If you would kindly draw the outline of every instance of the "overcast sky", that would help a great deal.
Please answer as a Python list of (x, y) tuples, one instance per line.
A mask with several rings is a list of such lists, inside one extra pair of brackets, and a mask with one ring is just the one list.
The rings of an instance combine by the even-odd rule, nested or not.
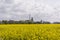
[(29, 19), (29, 15), (30, 13), (33, 18), (34, 16), (34, 20), (37, 21), (43, 20), (46, 21), (52, 21), (50, 22), (56, 21), (60, 21), (60, 0), (0, 0), (0, 20), (22, 20)]

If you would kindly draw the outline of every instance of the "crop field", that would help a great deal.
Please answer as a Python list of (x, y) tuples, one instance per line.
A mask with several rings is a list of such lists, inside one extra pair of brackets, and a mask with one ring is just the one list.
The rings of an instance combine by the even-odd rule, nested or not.
[(7, 24), (5, 25), (0, 25), (0, 40), (60, 40), (60, 24)]

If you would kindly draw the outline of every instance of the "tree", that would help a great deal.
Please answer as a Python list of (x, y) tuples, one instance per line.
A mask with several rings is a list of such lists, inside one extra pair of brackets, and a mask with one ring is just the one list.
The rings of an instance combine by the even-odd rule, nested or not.
[(2, 20), (2, 24), (7, 24), (9, 22), (6, 20)]

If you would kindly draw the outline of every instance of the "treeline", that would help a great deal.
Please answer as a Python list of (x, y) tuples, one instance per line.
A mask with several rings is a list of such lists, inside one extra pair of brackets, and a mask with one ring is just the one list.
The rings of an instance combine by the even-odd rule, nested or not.
[(1, 20), (3, 21), (0, 21), (0, 24), (52, 24), (50, 22), (42, 21), (43, 20), (35, 22), (31, 20), (20, 21), (8, 20), (10, 21), (5, 20)]
[(39, 21), (36, 21), (36, 22), (32, 20), (28, 20), (22, 21), (24, 20), (16, 21), (12, 20), (6, 21), (8, 20), (2, 20), (1, 22), (0, 20), (0, 24), (60, 24), (60, 22), (53, 22), (53, 23), (46, 21), (41, 21), (43, 20)]

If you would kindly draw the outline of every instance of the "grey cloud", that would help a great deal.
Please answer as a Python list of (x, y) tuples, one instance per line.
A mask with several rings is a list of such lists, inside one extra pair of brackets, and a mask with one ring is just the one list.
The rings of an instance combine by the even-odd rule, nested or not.
[[(46, 21), (59, 21), (60, 19), (59, 17), (60, 17), (59, 13), (60, 13), (60, 10), (59, 9), (60, 9), (60, 3), (59, 4), (60, 0), (2, 0), (0, 1), (0, 15), (1, 17), (0, 17), (1, 20), (6, 19), (8, 20), (8, 19), (21, 20), (21, 19), (24, 20), (24, 19), (28, 19), (28, 15), (31, 14), (31, 16), (33, 16), (35, 21), (40, 21), (41, 19)], [(2, 15), (2, 16), (1, 16)]]

